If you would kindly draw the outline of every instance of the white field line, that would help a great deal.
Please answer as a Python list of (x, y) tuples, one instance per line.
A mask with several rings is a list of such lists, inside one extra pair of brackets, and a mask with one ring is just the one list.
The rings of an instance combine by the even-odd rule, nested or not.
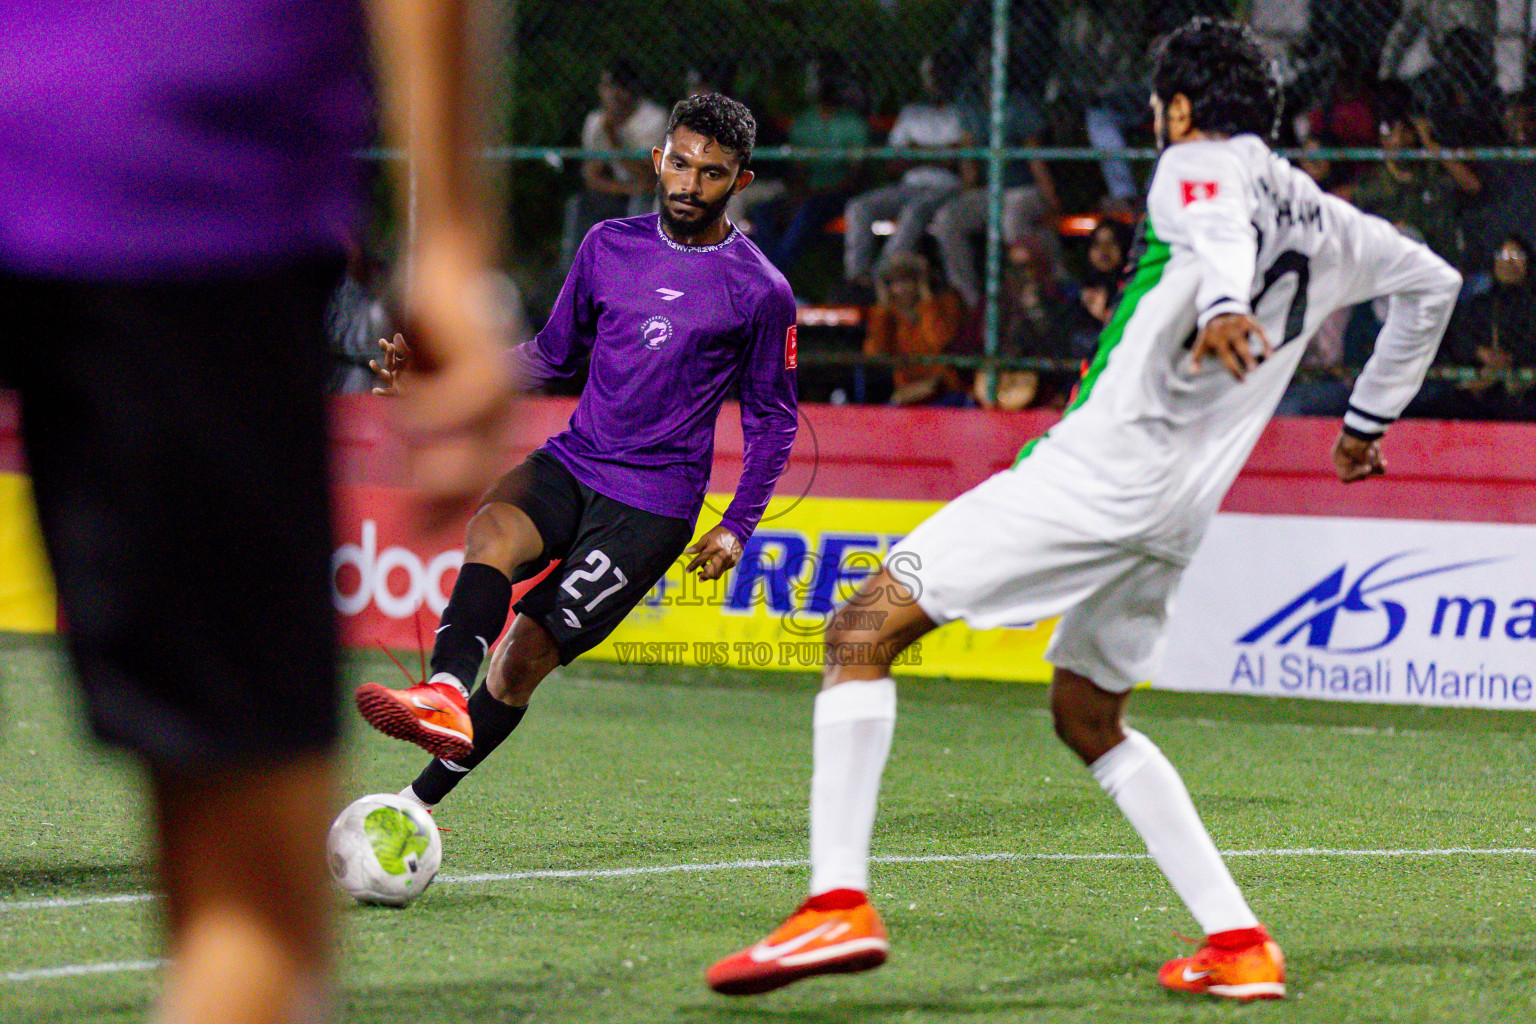
[[(746, 860), (612, 868), (574, 869), (544, 869), (438, 877), (436, 885), (469, 884), (529, 880), (582, 880), (809, 866), (805, 859)], [(1466, 847), (1361, 849), (1310, 847), (1302, 848), (1266, 848), (1220, 851), (1225, 858), (1260, 858), (1265, 857), (1424, 858), (1464, 856), (1536, 856), (1536, 847)], [(872, 857), (872, 862), (881, 864), (1133, 861), (1150, 859), (1149, 854), (1124, 852), (1090, 853), (1027, 853), (1001, 852), (969, 854), (896, 855)], [(48, 910), (97, 905), (148, 902), (160, 898), (152, 892), (0, 902), (0, 913)]]
[(149, 971), (157, 969), (165, 964), (165, 960), (138, 960), (76, 965), (11, 972), (0, 974), (0, 982), (26, 982), (69, 978), (92, 975)]
[[(536, 870), (440, 877), (437, 885), (547, 879), (558, 880), (620, 878), (649, 875), (678, 874), (808, 866), (806, 860), (742, 860), (734, 861), (603, 869)], [(1425, 858), (1465, 856), (1536, 856), (1536, 847), (1464, 847), (1405, 849), (1308, 848), (1269, 848), (1221, 851), (1225, 858), (1300, 857), (1389, 858)], [(988, 854), (953, 854), (878, 856), (871, 859), (882, 864), (1127, 861), (1151, 859), (1147, 853), (1053, 853), (1025, 854), (1004, 852)], [(164, 960), (142, 960), (73, 965), (0, 973), (0, 983), (24, 983), (97, 975), (152, 971), (164, 965)], [(159, 898), (153, 893), (140, 893), (80, 898), (0, 902), (0, 912), (55, 909), (100, 904), (145, 902)]]

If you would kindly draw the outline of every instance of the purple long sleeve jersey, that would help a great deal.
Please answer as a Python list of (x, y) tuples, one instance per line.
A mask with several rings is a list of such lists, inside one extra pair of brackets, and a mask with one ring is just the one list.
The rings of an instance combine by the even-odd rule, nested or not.
[(582, 482), (601, 494), (649, 512), (695, 521), (711, 474), (715, 422), (733, 383), (738, 384), (745, 448), (743, 472), (722, 523), (743, 542), (752, 534), (786, 464), (797, 430), (795, 366), (795, 302), (787, 282), (751, 241), (734, 229), (721, 244), (687, 247), (665, 236), (655, 215), (602, 222), (587, 233), (544, 330), (515, 351), (519, 375), (532, 387), (575, 372), (590, 353), (589, 377), (567, 429), (544, 445)]

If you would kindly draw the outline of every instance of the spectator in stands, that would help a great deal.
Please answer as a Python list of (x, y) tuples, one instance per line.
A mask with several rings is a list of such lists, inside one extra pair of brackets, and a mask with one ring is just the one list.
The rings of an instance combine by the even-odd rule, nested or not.
[[(1499, 161), (1479, 163), (1475, 172), (1484, 180), (1486, 201), (1470, 212), (1463, 224), (1473, 251), (1493, 252), (1511, 232), (1530, 232), (1536, 228), (1536, 163), (1525, 161)], [(1525, 147), (1536, 145), (1536, 95), (1528, 91), (1508, 97), (1503, 114), (1501, 137), (1492, 144)], [(1489, 286), (1488, 267), (1473, 267), (1468, 276), (1468, 291), (1479, 291)]]
[[(1069, 362), (1077, 357), (1072, 347), (1072, 326), (1077, 312), (1055, 279), (1052, 260), (1043, 248), (1023, 240), (1009, 247), (1004, 287), (998, 355), (1013, 357), (1028, 357)], [(1055, 370), (1004, 370), (997, 373), (994, 393), (992, 371), (980, 371), (976, 376), (973, 391), (976, 401), (985, 408), (1012, 411), (1045, 407), (1064, 408), (1077, 374), (1075, 367)]]
[(379, 340), (394, 333), (393, 323), (380, 296), (383, 287), (384, 263), (351, 233), (341, 238), (346, 254), (345, 273), (326, 306), (326, 326), (332, 365), (327, 388), (332, 393), (369, 393), (375, 385), (375, 374), (367, 366), (369, 359), (379, 355)]
[[(1376, 88), (1365, 62), (1366, 54), (1363, 46), (1353, 41), (1340, 43), (1327, 63), (1333, 81), (1327, 86), (1323, 100), (1298, 119), (1296, 130), (1302, 148), (1371, 147), (1379, 142)], [(1354, 161), (1302, 160), (1301, 165), (1324, 189), (1350, 201), (1363, 168)]]
[(652, 208), (656, 178), (648, 150), (663, 143), (669, 111), (642, 95), (637, 72), (631, 63), (621, 58), (611, 61), (601, 73), (596, 87), (600, 105), (586, 115), (581, 134), (581, 146), (588, 150), (646, 151), (646, 157), (617, 156), (609, 159), (589, 158), (582, 163), (583, 189), (567, 200), (559, 276), (563, 276), (573, 261), (576, 248), (589, 229), (601, 220), (642, 214)]
[(1462, 406), (1458, 411), (1465, 418), (1498, 419), (1528, 418), (1535, 411), (1530, 384), (1500, 380), (1494, 375), (1504, 370), (1536, 368), (1536, 293), (1530, 281), (1531, 246), (1523, 235), (1510, 232), (1492, 254), (1492, 288), (1457, 307), (1445, 339), (1452, 363), (1476, 367), (1488, 372), (1486, 376), (1460, 385)]
[(1360, 166), (1354, 162), (1338, 161), (1310, 154), (1315, 151), (1341, 145), (1337, 139), (1327, 134), (1310, 136), (1301, 141), (1300, 147), (1309, 154), (1297, 160), (1297, 165), (1311, 177), (1322, 189), (1351, 203), (1355, 202)]
[[(903, 252), (892, 257), (882, 269), (876, 283), (877, 302), (869, 313), (864, 353), (870, 356), (931, 356), (951, 352), (967, 313), (958, 292), (935, 288), (927, 259), (915, 253)], [(889, 402), (894, 405), (937, 404), (964, 404), (966, 395), (959, 375), (953, 367), (915, 362), (899, 364), (893, 370), (894, 391)]]
[(1346, 329), (1359, 307), (1338, 309), (1326, 319), (1311, 339), (1301, 361), (1301, 371), (1292, 378), (1276, 410), (1276, 415), (1342, 416), (1347, 408), (1352, 385), (1340, 373), (1344, 358)]
[(1406, 148), (1440, 149), (1428, 119), (1413, 108), (1406, 88), (1384, 89), (1380, 130), (1381, 143), (1388, 156), (1365, 173), (1356, 192), (1357, 205), (1400, 226), (1412, 227), (1435, 252), (1456, 266), (1466, 266), (1465, 242), (1458, 220), (1459, 213), (1482, 191), (1482, 180), (1465, 162), (1449, 158), (1435, 162), (1395, 160), (1389, 155)]
[[(1052, 69), (1056, 66), (1063, 4), (1016, 0), (1008, 4), (1009, 30), (1008, 66), (1006, 76), (1010, 89), (1034, 97), (1044, 97)], [(965, 63), (978, 47), (990, 47), (993, 36), (994, 0), (963, 0), (955, 14), (942, 50), (945, 59), (958, 64)], [(1146, 96), (1144, 92), (1141, 102), (1145, 108)]]
[[(880, 256), (880, 269), (900, 253), (913, 253), (937, 209), (964, 186), (976, 184), (976, 168), (972, 161), (937, 158), (919, 161), (894, 161), (891, 168), (900, 175), (900, 181), (854, 197), (845, 207), (845, 277), (850, 283), (867, 286), (875, 269), (873, 225), (877, 219), (895, 218), (895, 228)], [(886, 144), (892, 147), (931, 150), (939, 153), (976, 142), (964, 129), (958, 109), (949, 101), (947, 84), (940, 81), (937, 63), (931, 54), (922, 60), (919, 71), (924, 100), (902, 106)]]
[(1485, 48), (1489, 51), (1485, 62), (1492, 66), (1491, 43), (1495, 20), (1495, 0), (1403, 0), (1400, 16), (1389, 32), (1383, 47), (1379, 75), (1382, 80), (1416, 80), (1433, 69), (1453, 71), (1469, 61), (1479, 61), (1479, 51)]
[(1111, 319), (1123, 287), (1124, 273), (1131, 242), (1131, 230), (1126, 224), (1106, 217), (1098, 223), (1089, 237), (1087, 252), (1087, 265), (1070, 329), (1070, 356), (1082, 359), (1090, 358), (1096, 350), (1099, 334)]
[[(1055, 221), (1061, 210), (1051, 173), (1043, 159), (1006, 161), (1003, 185), (1002, 234), (1005, 245), (1013, 245), (1028, 234), (1052, 256), (1053, 273), (1061, 268), (1062, 262)], [(934, 215), (932, 229), (947, 278), (972, 308), (979, 308), (982, 295), (973, 235), (986, 227), (988, 211), (988, 191), (982, 187), (969, 187), (949, 198)], [(959, 107), (965, 133), (985, 145), (990, 138), (991, 53), (984, 48), (976, 52), (972, 76)], [(1010, 92), (1004, 102), (1003, 146), (1040, 146), (1045, 125), (1038, 108), (1026, 95)]]
[[(1146, 5), (1142, 0), (1106, 0), (1100, 3), (1079, 5), (1063, 22), (1063, 46), (1057, 76), (1062, 92), (1075, 109), (1080, 109), (1090, 146), (1110, 150), (1126, 148), (1125, 130), (1149, 120), (1147, 99), (1150, 89), (1150, 61), (1148, 47)], [(1129, 164), (1121, 158), (1107, 158), (1099, 161), (1107, 193), (1105, 206), (1130, 211), (1140, 200), (1140, 190)]]
[[(792, 168), (788, 193), (782, 200), (754, 209), (754, 241), (781, 271), (791, 266), (807, 239), (841, 214), (855, 190), (860, 174), (860, 163), (851, 160), (811, 161)], [(806, 89), (811, 105), (792, 120), (787, 137), (791, 146), (812, 149), (866, 147), (870, 141), (870, 126), (850, 101), (846, 73), (837, 59), (824, 55), (808, 64)]]

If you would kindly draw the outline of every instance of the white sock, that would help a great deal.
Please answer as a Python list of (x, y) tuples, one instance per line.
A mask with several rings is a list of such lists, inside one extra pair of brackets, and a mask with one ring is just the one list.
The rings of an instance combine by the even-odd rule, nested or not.
[(408, 785), (396, 794), (405, 799), (412, 801), (428, 811), (432, 810), (434, 805), (428, 804), (424, 801), (416, 794), (412, 785)]
[(462, 681), (455, 675), (445, 672), (438, 672), (428, 680), (428, 684), (447, 684), (457, 689), (467, 701), (469, 695), (469, 691)]
[(811, 895), (844, 888), (868, 892), (868, 860), (881, 776), (890, 751), (896, 714), (896, 691), (893, 679), (839, 683), (818, 693), (813, 712), (813, 773), (810, 802)]
[(1128, 727), (1125, 739), (1089, 766), (1100, 786), (1110, 795), (1145, 842), (1151, 856), (1206, 934), (1258, 926), (1257, 920), (1236, 885), (1203, 824), (1178, 773), (1154, 743), (1144, 735)]

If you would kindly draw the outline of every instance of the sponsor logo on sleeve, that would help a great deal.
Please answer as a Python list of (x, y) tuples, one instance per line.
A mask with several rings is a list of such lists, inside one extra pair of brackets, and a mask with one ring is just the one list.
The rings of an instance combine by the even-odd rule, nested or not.
[(787, 329), (785, 343), (785, 351), (784, 364), (786, 370), (793, 370), (797, 368), (797, 325), (791, 324)]
[(1182, 194), (1182, 203), (1186, 206), (1198, 201), (1215, 199), (1219, 195), (1218, 183), (1214, 181), (1191, 181), (1185, 180), (1180, 182)]

